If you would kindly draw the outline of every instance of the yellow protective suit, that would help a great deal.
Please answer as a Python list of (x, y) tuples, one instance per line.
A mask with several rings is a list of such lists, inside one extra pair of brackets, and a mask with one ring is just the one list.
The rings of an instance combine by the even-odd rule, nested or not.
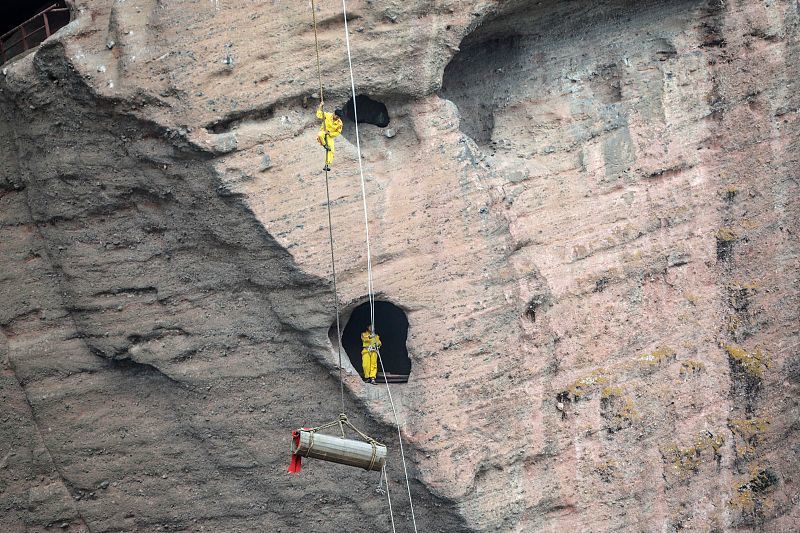
[(367, 330), (361, 334), (362, 346), (362, 367), (365, 379), (373, 379), (377, 376), (378, 362), (378, 356), (377, 351), (382, 345), (380, 338), (378, 335), (372, 333)]
[(342, 132), (343, 124), (341, 119), (333, 113), (324, 112), (321, 105), (317, 110), (316, 117), (323, 120), (317, 137), (318, 143), (326, 149), (326, 166), (329, 167), (333, 160), (335, 149), (333, 139), (338, 136)]

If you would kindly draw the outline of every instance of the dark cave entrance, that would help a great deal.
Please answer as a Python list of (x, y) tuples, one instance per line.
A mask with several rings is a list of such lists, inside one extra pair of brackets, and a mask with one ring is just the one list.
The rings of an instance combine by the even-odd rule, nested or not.
[[(382, 346), (380, 353), (385, 369), (379, 365), (377, 378), (377, 382), (402, 383), (407, 382), (411, 369), (411, 363), (406, 346), (409, 324), (406, 314), (401, 308), (389, 302), (383, 301), (375, 301), (375, 328), (382, 341)], [(342, 332), (341, 344), (353, 366), (363, 378), (361, 355), (362, 344), (360, 336), (370, 323), (369, 301), (356, 307), (351, 314)], [(332, 327), (331, 337), (335, 339), (335, 323)]]
[(358, 123), (367, 123), (382, 127), (388, 126), (390, 119), (386, 105), (365, 95), (356, 95), (356, 105), (354, 109), (352, 96), (347, 102), (344, 107), (344, 115), (347, 120), (354, 121), (357, 111)]

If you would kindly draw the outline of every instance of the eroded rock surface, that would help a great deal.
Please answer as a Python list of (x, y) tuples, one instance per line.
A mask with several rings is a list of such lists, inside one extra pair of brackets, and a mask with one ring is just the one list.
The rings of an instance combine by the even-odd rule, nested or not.
[[(416, 516), (421, 531), (658, 530), (791, 530), (798, 519), (798, 230), (798, 10), (796, 2), (646, 1), (350, 2), (348, 6), (356, 90), (385, 105), (389, 115), (359, 125), (377, 296), (406, 310), (412, 371), (408, 384), (392, 385), (409, 463)], [(261, 530), (366, 531), (390, 529), (385, 497), (374, 492), (377, 476), (315, 461), (296, 477), (286, 475), (289, 429), (330, 421), (340, 410), (324, 187), (314, 113), (319, 94), (310, 5), (294, 2), (74, 1), (74, 21), (30, 55), (5, 66), (0, 82), (0, 219), (2, 396), (7, 407), (0, 420), (0, 524), (4, 530)], [(343, 321), (366, 297), (366, 253), (354, 123), (340, 136), (330, 186)], [(398, 530), (410, 530), (410, 516), (386, 389), (364, 385), (345, 356), (345, 402), (352, 420), (390, 445), (390, 483)], [(340, 4), (323, 2), (317, 14), (326, 105), (344, 107), (351, 91)]]

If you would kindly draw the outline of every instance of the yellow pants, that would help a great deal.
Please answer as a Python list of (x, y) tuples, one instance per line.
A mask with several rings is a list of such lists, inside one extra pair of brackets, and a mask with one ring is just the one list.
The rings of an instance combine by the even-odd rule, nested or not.
[(377, 352), (371, 352), (365, 349), (362, 352), (362, 367), (365, 379), (373, 379), (377, 376), (378, 361)]
[(323, 130), (318, 133), (317, 139), (320, 145), (326, 148), (326, 165), (331, 166), (334, 156), (335, 148), (333, 139), (329, 136)]

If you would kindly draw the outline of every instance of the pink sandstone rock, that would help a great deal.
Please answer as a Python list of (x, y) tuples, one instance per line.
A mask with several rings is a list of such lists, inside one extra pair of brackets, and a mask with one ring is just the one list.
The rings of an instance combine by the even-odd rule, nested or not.
[[(798, 10), (795, 1), (510, 1), (378, 2), (363, 0), (347, 4), (356, 91), (386, 105), (391, 129), (359, 123), (376, 298), (400, 306), (408, 318), (409, 383), (391, 385), (409, 467), (415, 516), (420, 531), (788, 531), (796, 529), (800, 355), (798, 351)], [(296, 477), (287, 474), (290, 429), (328, 422), (341, 412), (322, 148), (315, 141), (319, 92), (310, 2), (230, 1), (73, 0), (73, 21), (32, 54), (7, 63), (0, 84), (0, 219), (2, 396), (8, 411), (0, 417), (0, 530), (66, 530), (390, 531), (387, 500), (375, 491), (377, 475), (315, 461)], [(346, 120), (329, 180), (342, 326), (368, 297), (364, 219), (354, 122)], [(413, 530), (387, 388), (364, 384), (345, 356), (344, 408), (353, 422), (389, 446), (389, 483), (398, 531)], [(351, 91), (340, 3), (318, 1), (317, 21), (326, 108), (344, 107)]]

